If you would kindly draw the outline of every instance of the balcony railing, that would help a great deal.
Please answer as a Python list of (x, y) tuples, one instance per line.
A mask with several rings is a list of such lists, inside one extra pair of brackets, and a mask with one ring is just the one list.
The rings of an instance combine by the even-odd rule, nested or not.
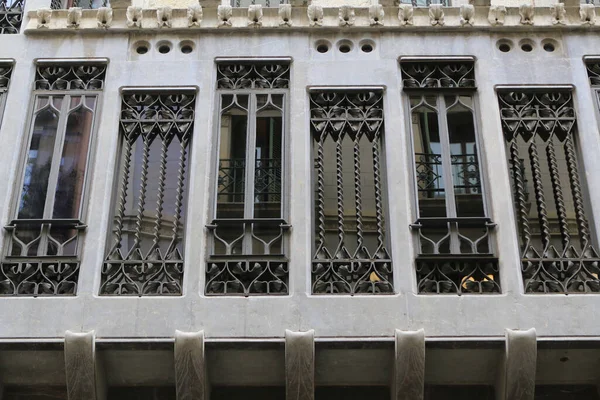
[(63, 9), (67, 9), (73, 7), (79, 7), (85, 9), (97, 9), (101, 7), (109, 7), (110, 5), (109, 0), (51, 0), (51, 8), (55, 10)]
[(0, 34), (18, 34), (21, 25), (24, 6), (24, 0), (0, 0)]

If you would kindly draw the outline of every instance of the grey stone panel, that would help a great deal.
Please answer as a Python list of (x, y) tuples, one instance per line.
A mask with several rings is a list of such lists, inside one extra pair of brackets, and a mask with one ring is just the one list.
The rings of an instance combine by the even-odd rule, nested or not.
[(204, 332), (184, 332), (176, 330), (175, 335), (175, 344), (174, 348), (176, 391), (178, 400), (201, 400), (208, 399), (207, 392), (208, 386), (206, 376), (205, 354), (204, 347)]
[(285, 341), (286, 400), (314, 400), (315, 374), (315, 359), (314, 330), (310, 330), (306, 332), (294, 332), (286, 329), (285, 336)]
[(506, 340), (505, 355), (499, 375), (497, 386), (497, 400), (534, 400), (537, 353), (537, 347), (536, 332), (534, 328), (523, 331), (506, 329)]
[(95, 353), (95, 332), (80, 333), (65, 331), (65, 337), (64, 350), (67, 391), (69, 400), (97, 400), (95, 372), (96, 368)]
[(424, 329), (416, 331), (407, 331), (395, 330), (395, 361), (393, 399), (398, 400), (422, 400), (424, 396), (425, 358), (425, 340)]

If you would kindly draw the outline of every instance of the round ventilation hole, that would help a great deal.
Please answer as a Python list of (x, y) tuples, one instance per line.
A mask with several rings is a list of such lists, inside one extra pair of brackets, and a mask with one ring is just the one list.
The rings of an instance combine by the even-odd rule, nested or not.
[(344, 53), (348, 53), (352, 50), (353, 44), (351, 41), (347, 40), (342, 40), (337, 43), (337, 47), (340, 52)]
[(508, 52), (512, 49), (511, 48), (507, 43), (503, 43), (499, 45), (498, 48), (501, 52)]
[(136, 52), (139, 54), (146, 54), (148, 51), (148, 47), (145, 45), (140, 45), (136, 48)]
[(163, 44), (164, 45), (160, 45), (158, 48), (159, 53), (164, 54), (166, 54), (170, 52), (170, 46)]
[(189, 54), (192, 53), (193, 49), (192, 46), (188, 45), (183, 45), (181, 48), (181, 52), (185, 54)]
[(321, 53), (325, 53), (329, 51), (331, 47), (331, 43), (325, 40), (320, 40), (315, 43), (315, 48), (317, 52)]
[(533, 50), (533, 46), (532, 45), (528, 43), (525, 43), (521, 45), (521, 49), (526, 52), (531, 52)]

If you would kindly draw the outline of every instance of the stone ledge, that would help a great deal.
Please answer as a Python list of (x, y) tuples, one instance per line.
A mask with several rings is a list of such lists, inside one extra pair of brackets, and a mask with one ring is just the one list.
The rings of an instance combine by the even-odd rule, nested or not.
[(314, 33), (320, 30), (353, 31), (450, 31), (463, 32), (485, 30), (511, 31), (539, 29), (554, 29), (563, 30), (600, 28), (600, 20), (596, 26), (595, 6), (585, 4), (578, 7), (566, 7), (562, 3), (549, 7), (522, 6), (518, 7), (464, 5), (460, 7), (445, 7), (415, 8), (405, 5), (390, 7), (377, 5), (366, 8), (355, 8), (348, 6), (325, 8), (317, 6), (299, 7), (283, 5), (278, 8), (263, 8), (257, 5), (246, 8), (233, 8), (229, 6), (220, 6), (216, 8), (203, 8), (196, 6), (187, 9), (164, 7), (153, 9), (130, 7), (126, 10), (105, 8), (97, 10), (84, 10), (73, 8), (66, 10), (41, 9), (29, 12), (25, 34), (34, 34), (50, 32), (74, 32), (81, 33), (106, 32), (189, 31), (223, 31), (240, 30), (262, 31), (309, 30)]

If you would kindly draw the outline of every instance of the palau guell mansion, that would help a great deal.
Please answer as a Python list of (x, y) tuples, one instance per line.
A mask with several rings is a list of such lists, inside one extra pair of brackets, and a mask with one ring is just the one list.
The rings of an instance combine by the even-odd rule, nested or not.
[(199, 0), (0, 0), (0, 400), (600, 400), (600, 2), (593, 0)]

